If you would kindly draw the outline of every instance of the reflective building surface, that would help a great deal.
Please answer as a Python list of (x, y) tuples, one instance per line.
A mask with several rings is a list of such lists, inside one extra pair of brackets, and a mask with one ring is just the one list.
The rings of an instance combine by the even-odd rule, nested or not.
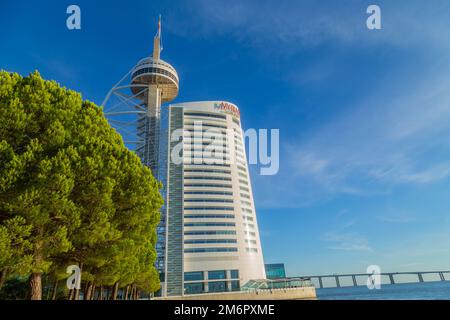
[(169, 159), (167, 177), (167, 212), (166, 264), (164, 290), (163, 294), (174, 295), (232, 291), (240, 290), (241, 286), (253, 279), (265, 279), (265, 272), (257, 222), (240, 121), (239, 109), (233, 104), (222, 101), (208, 101), (173, 104), (169, 106)]

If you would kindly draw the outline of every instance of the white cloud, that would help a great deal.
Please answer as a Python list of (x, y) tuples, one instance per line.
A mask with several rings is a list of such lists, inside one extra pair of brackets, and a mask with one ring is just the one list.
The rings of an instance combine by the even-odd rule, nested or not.
[(331, 243), (328, 248), (332, 250), (349, 251), (357, 251), (372, 252), (373, 250), (369, 245), (368, 240), (364, 237), (356, 233), (343, 233), (329, 232), (322, 235), (321, 240)]
[[(288, 54), (306, 47), (316, 46), (331, 41), (362, 44), (386, 44), (408, 46), (417, 45), (422, 46), (450, 46), (450, 41), (447, 36), (448, 30), (448, 15), (450, 4), (445, 0), (434, 0), (432, 7), (424, 0), (403, 2), (397, 1), (377, 1), (382, 10), (383, 30), (371, 33), (366, 27), (367, 9), (370, 2), (357, 0), (335, 1), (323, 1), (319, 2), (312, 0), (295, 1), (281, 0), (275, 2), (260, 0), (250, 1), (188, 0), (179, 15), (174, 14), (168, 17), (169, 21), (168, 26), (171, 32), (193, 37), (205, 37), (226, 34), (234, 36), (238, 41), (272, 53), (277, 51)], [(195, 24), (186, 22), (186, 17), (196, 16)]]
[(382, 215), (377, 217), (378, 220), (382, 222), (389, 223), (395, 223), (399, 224), (416, 222), (417, 220), (415, 217), (409, 214), (403, 212), (399, 212), (401, 213), (397, 213), (388, 215)]
[[(450, 156), (442, 150), (450, 146), (450, 106), (450, 88), (448, 57), (450, 53), (450, 39), (448, 35), (450, 2), (443, 0), (435, 0), (432, 7), (424, 0), (403, 2), (379, 1), (382, 10), (383, 28), (380, 32), (368, 31), (366, 27), (366, 9), (370, 2), (357, 0), (341, 1), (276, 1), (242, 1), (190, 0), (179, 11), (168, 16), (166, 26), (170, 32), (192, 37), (215, 39), (222, 35), (230, 36), (242, 44), (251, 47), (256, 57), (272, 57), (271, 62), (276, 64), (277, 59), (289, 60), (293, 54), (328, 43), (337, 43), (342, 48), (394, 47), (434, 62), (420, 68), (420, 73), (405, 72), (400, 74), (386, 72), (379, 78), (379, 82), (364, 99), (349, 106), (340, 115), (320, 124), (315, 131), (293, 137), (282, 137), (280, 174), (272, 177), (253, 176), (257, 205), (264, 207), (300, 207), (341, 194), (365, 196), (387, 194), (396, 186), (430, 184), (448, 178), (450, 174)], [(293, 63), (291, 72), (282, 73), (294, 87), (308, 82), (325, 81), (339, 62), (331, 53), (317, 60), (316, 64), (301, 70)]]
[[(340, 194), (347, 194), (363, 196), (390, 194), (395, 187), (402, 186), (428, 185), (448, 179), (450, 175), (450, 107), (450, 78), (450, 65), (437, 63), (433, 69), (416, 79), (410, 79), (406, 88), (402, 82), (403, 75), (387, 83), (381, 83), (371, 95), (349, 107), (346, 111), (319, 126), (314, 130), (300, 136), (285, 137), (282, 141), (280, 172), (278, 176), (270, 177), (254, 177), (258, 184), (257, 194), (262, 200), (263, 205), (277, 205), (269, 199), (279, 199), (278, 204), (282, 206), (294, 205), (300, 206), (321, 200), (328, 199)], [(270, 187), (266, 190), (263, 185), (270, 182)]]

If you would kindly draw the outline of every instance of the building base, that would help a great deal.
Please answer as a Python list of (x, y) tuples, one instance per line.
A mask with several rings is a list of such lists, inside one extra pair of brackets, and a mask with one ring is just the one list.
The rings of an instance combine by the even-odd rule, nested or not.
[(272, 289), (272, 290), (243, 291), (216, 293), (212, 293), (193, 295), (162, 297), (152, 298), (155, 300), (317, 300), (316, 291), (314, 287), (302, 287), (300, 288)]

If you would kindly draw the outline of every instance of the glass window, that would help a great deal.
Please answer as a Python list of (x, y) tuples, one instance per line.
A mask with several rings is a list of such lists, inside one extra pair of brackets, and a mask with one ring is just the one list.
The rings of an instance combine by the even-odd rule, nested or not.
[(196, 218), (203, 219), (214, 218), (233, 219), (235, 218), (235, 216), (230, 214), (214, 214), (216, 215), (210, 214), (203, 215), (201, 214), (187, 214), (183, 216), (186, 218), (191, 218), (189, 219)]
[(222, 115), (206, 113), (202, 113), (188, 112), (184, 112), (184, 115), (187, 116), (195, 116), (208, 117), (222, 119), (226, 119), (226, 116)]
[(217, 230), (215, 231), (186, 231), (185, 230), (184, 235), (236, 235), (236, 231), (224, 230)]
[(231, 223), (221, 222), (190, 222), (183, 225), (186, 227), (207, 227), (211, 226), (226, 227), (234, 227), (235, 225), (235, 223), (229, 222)]
[(203, 253), (222, 252), (236, 252), (238, 251), (237, 248), (189, 248), (184, 250), (184, 253)]
[(185, 294), (197, 294), (204, 293), (204, 284), (202, 283), (186, 283), (185, 286)]
[(185, 191), (184, 194), (196, 194), (213, 195), (228, 195), (232, 196), (233, 194), (232, 192), (224, 191)]
[(206, 187), (223, 188), (232, 188), (232, 186), (231, 185), (219, 184), (184, 184), (185, 187)]
[(216, 210), (233, 211), (234, 209), (234, 207), (185, 207), (185, 210)]
[[(186, 176), (185, 179), (188, 180), (216, 180), (231, 181), (231, 178), (226, 177), (222, 177), (204, 176)], [(207, 158), (210, 159), (220, 159), (218, 158)], [(202, 158), (205, 159), (205, 157)]]
[(226, 281), (221, 281), (219, 282), (208, 282), (209, 292), (223, 292), (227, 291)]
[(235, 281), (231, 281), (231, 290), (234, 291), (239, 291), (240, 289), (240, 284), (238, 280), (233, 280)]
[(220, 279), (226, 279), (226, 271), (224, 270), (219, 270), (217, 271), (209, 271), (208, 274), (208, 278), (209, 280)]
[(233, 200), (231, 199), (218, 199), (210, 198), (212, 199), (198, 198), (191, 198), (187, 199), (184, 199), (184, 202), (208, 202), (229, 203), (233, 203)]
[(230, 273), (231, 279), (239, 279), (239, 270), (231, 270)]
[(213, 244), (220, 243), (237, 243), (237, 240), (235, 239), (193, 239), (191, 240), (184, 240), (184, 243), (187, 244), (204, 244), (209, 243)]
[(286, 276), (284, 264), (267, 264), (265, 265), (266, 275), (268, 279), (276, 279), (285, 278)]
[(184, 281), (194, 281), (203, 280), (204, 278), (203, 272), (201, 271), (197, 271), (199, 272), (185, 272), (184, 275)]

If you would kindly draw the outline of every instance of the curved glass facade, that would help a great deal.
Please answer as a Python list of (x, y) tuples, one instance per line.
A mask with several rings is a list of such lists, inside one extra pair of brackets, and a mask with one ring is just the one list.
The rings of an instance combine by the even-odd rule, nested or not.
[[(213, 292), (235, 291), (251, 280), (265, 279), (265, 272), (251, 186), (237, 106), (220, 101), (174, 104), (169, 106), (169, 127), (168, 138), (171, 142), (168, 154), (167, 193), (167, 216), (168, 233), (166, 239), (166, 281), (163, 285), (163, 295), (177, 295)], [(182, 159), (176, 165), (171, 152), (177, 149), (181, 150)], [(178, 131), (178, 138), (173, 137)]]

